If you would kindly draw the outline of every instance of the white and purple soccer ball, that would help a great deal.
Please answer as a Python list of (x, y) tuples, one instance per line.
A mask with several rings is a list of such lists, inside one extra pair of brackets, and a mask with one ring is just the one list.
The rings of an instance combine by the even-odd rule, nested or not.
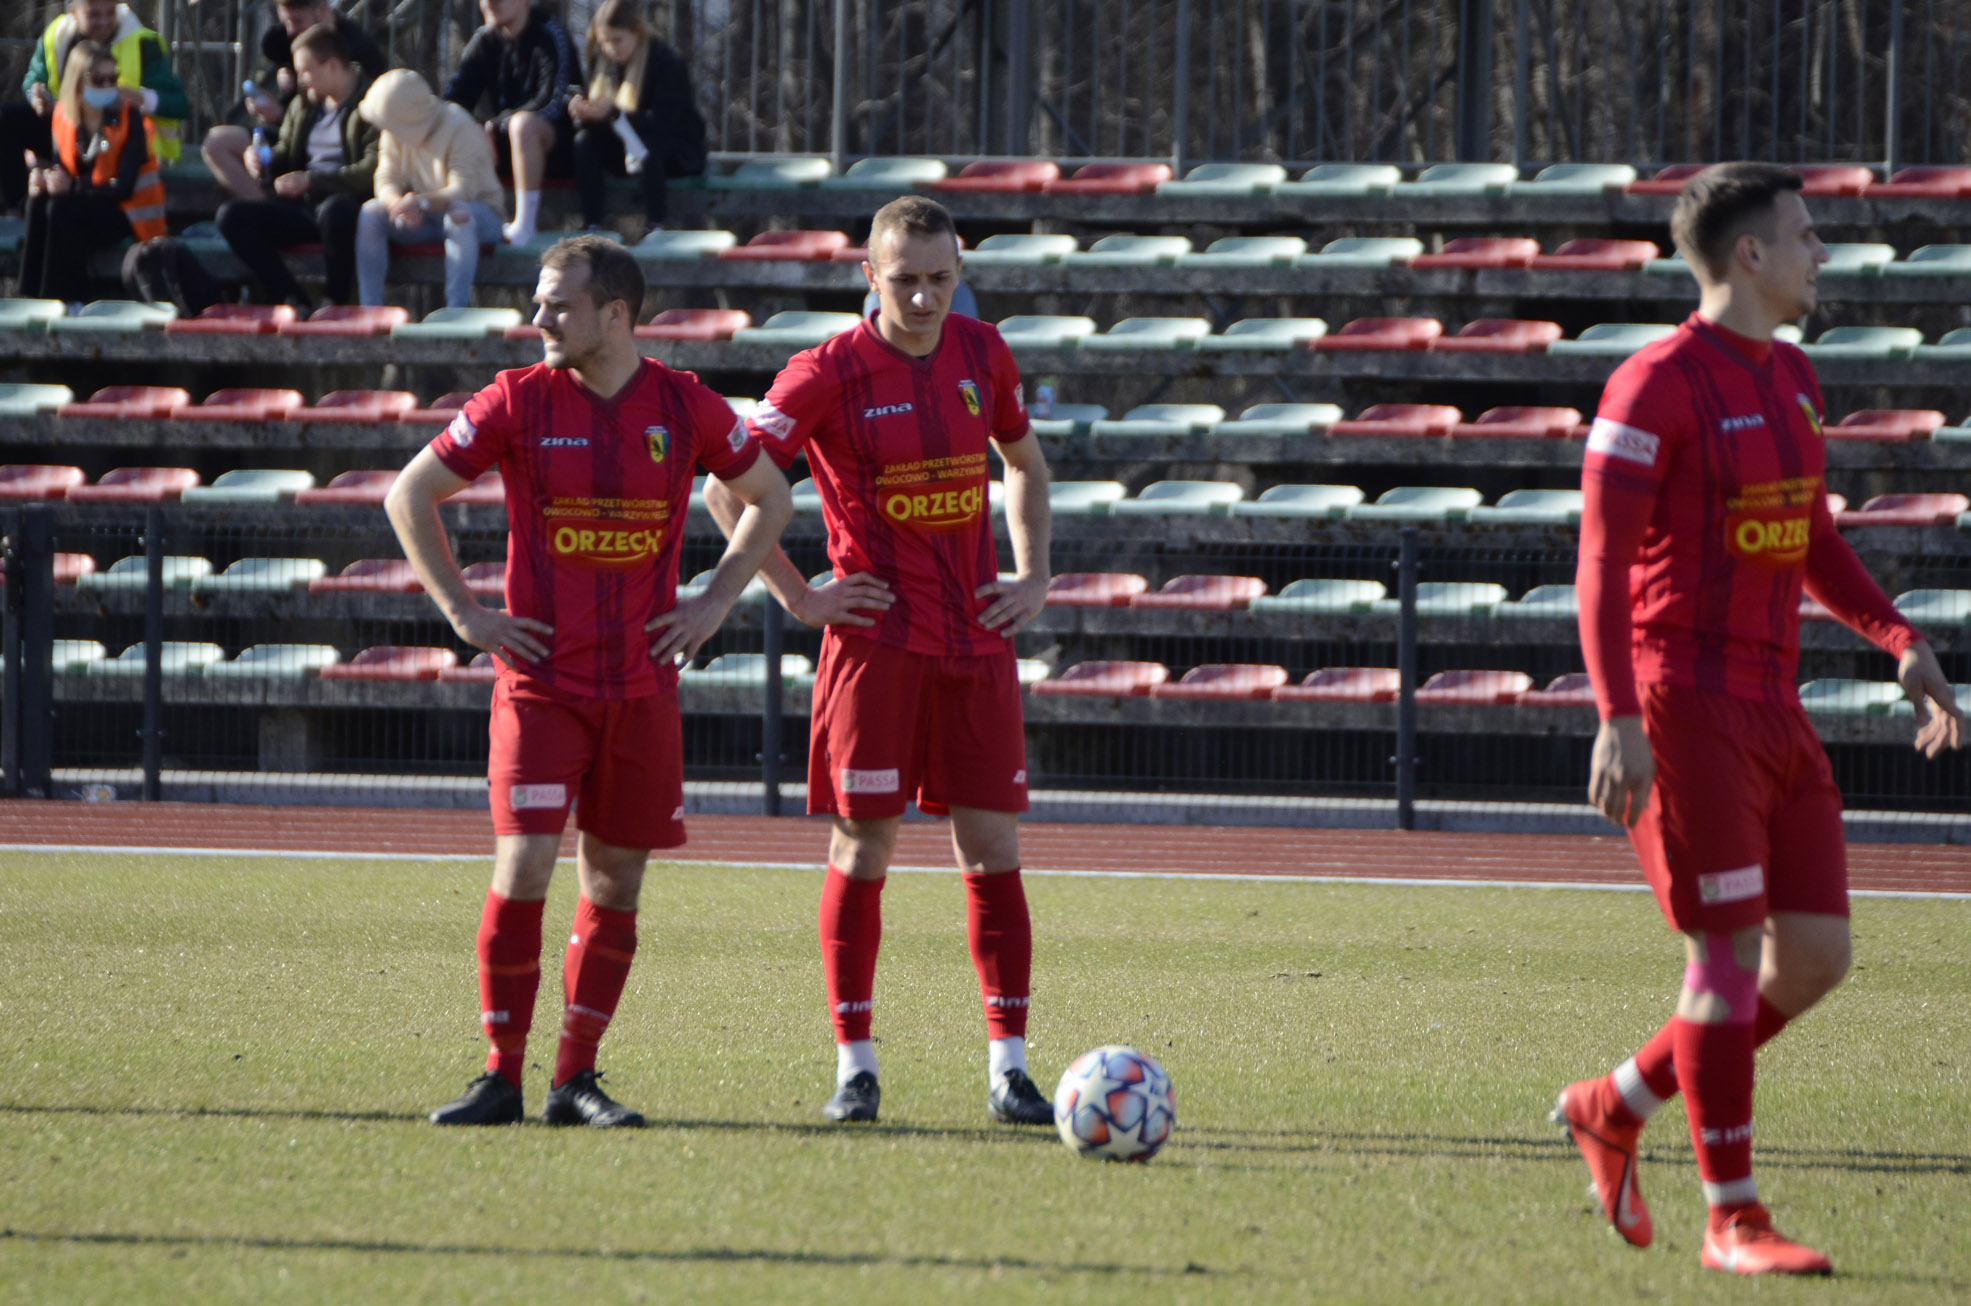
[(1175, 1125), (1175, 1095), (1168, 1075), (1155, 1060), (1125, 1045), (1106, 1045), (1082, 1054), (1064, 1073), (1053, 1097), (1055, 1121), (1064, 1144), (1084, 1157), (1126, 1161), (1147, 1161), (1166, 1143)]

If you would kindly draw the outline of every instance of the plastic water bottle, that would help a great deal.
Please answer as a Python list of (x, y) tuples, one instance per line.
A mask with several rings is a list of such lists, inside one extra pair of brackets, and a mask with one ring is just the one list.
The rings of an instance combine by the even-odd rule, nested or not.
[(252, 137), (252, 148), (262, 176), (265, 177), (271, 169), (273, 151), (265, 128), (255, 128)]
[(1036, 389), (1031, 416), (1041, 420), (1052, 419), (1055, 399), (1055, 390), (1051, 384), (1041, 384)]
[(264, 115), (270, 112), (278, 115), (280, 107), (278, 99), (269, 92), (259, 88), (252, 79), (242, 82), (242, 92), (245, 99), (250, 102), (259, 102), (258, 106)]

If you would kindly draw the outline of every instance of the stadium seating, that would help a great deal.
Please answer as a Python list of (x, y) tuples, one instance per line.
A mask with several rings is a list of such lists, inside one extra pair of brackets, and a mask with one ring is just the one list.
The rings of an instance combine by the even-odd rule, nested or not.
[(295, 496), (296, 505), (364, 505), (381, 506), (391, 486), (401, 473), (395, 469), (354, 470), (341, 473), (334, 477), (327, 486), (298, 491)]
[(66, 385), (27, 383), (0, 383), (0, 418), (31, 418), (41, 413), (52, 412), (74, 400), (73, 391)]
[(752, 323), (750, 314), (742, 310), (694, 308), (668, 309), (655, 315), (649, 322), (636, 327), (632, 333), (638, 339), (690, 341), (714, 341), (731, 339), (735, 332), (750, 327)]
[(1125, 573), (1085, 573), (1075, 572), (1056, 575), (1051, 578), (1047, 592), (1047, 605), (1063, 607), (1128, 607), (1131, 599), (1146, 592), (1149, 585), (1143, 576)]
[(1928, 277), (1971, 275), (1971, 245), (1959, 244), (1929, 244), (1916, 248), (1905, 258), (1884, 266), (1880, 271), (1887, 276)]
[(315, 478), (303, 469), (237, 469), (223, 473), (211, 484), (188, 487), (181, 494), (181, 502), (200, 505), (252, 503), (273, 505), (315, 485)]
[(179, 315), (175, 305), (146, 303), (141, 301), (105, 300), (85, 304), (73, 314), (52, 319), (47, 322), (47, 331), (56, 334), (139, 334), (148, 330), (160, 330)]
[(1486, 410), (1470, 422), (1458, 422), (1447, 433), (1456, 438), (1566, 438), (1582, 424), (1582, 415), (1576, 408), (1507, 406)]
[(856, 161), (841, 176), (823, 176), (818, 183), (820, 188), (830, 190), (894, 190), (907, 191), (921, 183), (937, 182), (949, 174), (947, 165), (937, 158), (890, 157), (867, 157)]
[(1904, 697), (1901, 687), (1893, 682), (1879, 682), (1845, 678), (1824, 678), (1810, 681), (1798, 687), (1801, 705), (1809, 712), (1834, 715), (1879, 714), (1886, 713), (1892, 704)]
[(1261, 700), (1271, 698), (1275, 690), (1285, 686), (1289, 678), (1286, 668), (1272, 665), (1230, 664), (1206, 664), (1191, 668), (1176, 682), (1164, 682), (1151, 686), (1149, 693), (1153, 699)]
[(1623, 188), (1629, 194), (1678, 194), (1690, 177), (1703, 170), (1709, 164), (1676, 164), (1659, 169), (1651, 179), (1631, 182)]
[(846, 234), (839, 231), (809, 230), (779, 230), (761, 232), (743, 245), (720, 250), (715, 257), (728, 261), (826, 261), (837, 251), (847, 248), (850, 242)]
[(1068, 436), (1088, 434), (1094, 422), (1107, 419), (1108, 409), (1100, 405), (1078, 404), (1055, 402), (1047, 405), (1045, 413), (1030, 408), (1030, 427), (1039, 435)]
[(1542, 689), (1530, 689), (1518, 697), (1517, 704), (1522, 707), (1539, 707), (1592, 708), (1596, 705), (1592, 685), (1586, 673), (1569, 673), (1554, 678)]
[(1120, 419), (1105, 419), (1090, 423), (1090, 434), (1097, 439), (1137, 437), (1171, 437), (1203, 432), (1224, 421), (1226, 414), (1222, 408), (1208, 404), (1158, 404), (1140, 405), (1131, 409)]
[(1063, 261), (1070, 266), (1097, 267), (1149, 267), (1174, 264), (1193, 251), (1191, 242), (1185, 237), (1120, 234), (1100, 238), (1085, 251), (1079, 250), (1065, 254)]
[(1638, 269), (1659, 258), (1661, 251), (1652, 241), (1604, 238), (1580, 238), (1566, 241), (1552, 253), (1534, 256), (1529, 265), (1532, 269), (1618, 272)]
[[(203, 668), (223, 660), (223, 649), (217, 643), (190, 641), (163, 641), (160, 650), (161, 673), (167, 676), (198, 674)], [(146, 644), (139, 642), (126, 647), (115, 657), (87, 662), (82, 669), (89, 676), (133, 677), (145, 674), (147, 659)]]
[[(770, 595), (763, 580), (755, 574), (742, 589), (736, 604), (746, 604), (764, 602)], [(703, 593), (707, 589), (716, 569), (700, 571), (678, 587), (678, 597), (687, 597)], [(811, 578), (810, 583), (814, 585), (824, 584), (833, 579), (833, 571), (824, 571)]]
[(1290, 582), (1279, 594), (1256, 597), (1250, 605), (1254, 612), (1333, 615), (1370, 612), (1372, 604), (1385, 598), (1388, 590), (1380, 581), (1304, 579)]
[(1023, 159), (979, 160), (963, 165), (958, 175), (929, 183), (927, 188), (934, 192), (1008, 194), (1037, 191), (1061, 176), (1059, 166), (1050, 161)]
[(338, 575), (311, 581), (308, 586), (310, 594), (350, 593), (393, 594), (420, 594), (424, 589), (409, 562), (402, 559), (366, 559), (350, 563)]
[[(695, 683), (755, 687), (764, 686), (767, 680), (768, 664), (765, 655), (757, 653), (734, 653), (713, 657), (703, 668), (687, 667), (681, 671), (681, 679), (687, 683)], [(780, 673), (784, 682), (799, 682), (812, 681), (815, 669), (809, 658), (794, 654), (783, 654), (780, 659)]]
[(1543, 351), (1563, 336), (1559, 324), (1548, 321), (1505, 319), (1477, 319), (1466, 324), (1455, 336), (1433, 338), (1427, 344), (1432, 352), (1524, 354)]
[(1401, 170), (1393, 165), (1373, 164), (1322, 164), (1309, 169), (1296, 180), (1275, 185), (1275, 194), (1294, 197), (1319, 198), (1386, 193), (1401, 180)]
[(1609, 190), (1620, 190), (1637, 178), (1636, 168), (1626, 164), (1586, 163), (1559, 163), (1544, 168), (1530, 181), (1514, 181), (1509, 188), (1509, 193), (1515, 195), (1527, 194), (1553, 196), (1568, 195), (1599, 195)]
[(204, 593), (280, 593), (307, 588), (310, 583), (326, 577), (327, 565), (318, 559), (295, 557), (247, 557), (234, 560), (222, 573), (198, 575), (192, 581), (193, 591)]
[(439, 397), (423, 408), (400, 413), (397, 419), (400, 423), (438, 425), (448, 425), (472, 397), (472, 392), (452, 392)]
[(1349, 667), (1329, 667), (1310, 673), (1298, 685), (1284, 685), (1274, 690), (1272, 697), (1277, 701), (1388, 703), (1396, 701), (1401, 685), (1399, 671), (1393, 668)]
[(1921, 626), (1950, 625), (1964, 625), (1971, 622), (1971, 589), (1921, 589), (1906, 592), (1896, 597), (1895, 605), (1907, 618)]
[(1007, 344), (1016, 348), (1057, 348), (1073, 345), (1095, 333), (1096, 327), (1093, 320), (1082, 316), (1016, 315), (1001, 320), (997, 325), (998, 331)]
[(435, 681), (443, 669), (458, 666), (458, 657), (452, 650), (444, 648), (409, 646), (376, 646), (362, 650), (351, 660), (320, 668), (319, 673), (322, 679), (395, 682), (412, 681)]
[(1046, 696), (1147, 696), (1153, 687), (1167, 682), (1170, 674), (1164, 665), (1152, 662), (1116, 660), (1083, 661), (1070, 667), (1056, 677), (1029, 686), (1032, 694)]
[(1825, 438), (1896, 441), (1925, 438), (1945, 424), (1945, 414), (1936, 410), (1861, 410), (1847, 415), (1839, 423), (1822, 427)]
[(1459, 269), (1481, 269), (1525, 267), (1541, 252), (1538, 240), (1521, 237), (1460, 237), (1447, 242), (1440, 252), (1420, 255), (1411, 260), (1411, 267), (1418, 269), (1442, 268)]
[(499, 668), (491, 653), (481, 652), (474, 656), (467, 665), (441, 668), (437, 679), (442, 683), (460, 683), (491, 684), (496, 680)]
[(1482, 502), (1482, 495), (1475, 489), (1452, 487), (1400, 486), (1387, 491), (1373, 504), (1362, 504), (1347, 508), (1345, 515), (1350, 520), (1413, 522), (1438, 522), (1462, 520)]
[(1067, 255), (1077, 251), (1078, 243), (1073, 236), (1060, 234), (999, 234), (986, 237), (975, 249), (966, 250), (961, 257), (966, 267), (1024, 267), (1061, 262)]
[(1287, 180), (1287, 171), (1282, 165), (1268, 163), (1207, 163), (1192, 167), (1181, 180), (1166, 180), (1156, 185), (1158, 195), (1205, 197), (1241, 197), (1267, 193)]
[(1580, 521), (1583, 499), (1580, 491), (1563, 489), (1510, 490), (1496, 504), (1475, 506), (1468, 512), (1468, 520), (1475, 522), (1572, 524)]
[[(142, 590), (148, 588), (148, 559), (141, 554), (118, 559), (105, 571), (93, 571), (77, 578), (76, 585), (81, 590)], [(213, 566), (205, 557), (168, 555), (161, 559), (162, 580), (166, 589), (189, 589), (196, 581), (211, 576)]]
[(822, 510), (822, 502), (818, 486), (810, 477), (793, 483), (790, 489), (794, 513), (820, 514)]
[(1303, 255), (1297, 262), (1304, 267), (1347, 268), (1384, 268), (1407, 264), (1424, 251), (1423, 242), (1413, 237), (1346, 237), (1331, 241), (1316, 253)]
[(178, 499), (184, 490), (200, 483), (197, 471), (184, 467), (120, 467), (107, 472), (95, 484), (72, 486), (67, 493), (67, 501), (91, 503), (159, 503)]
[(1270, 487), (1261, 493), (1256, 500), (1239, 502), (1232, 505), (1232, 515), (1242, 517), (1326, 519), (1343, 517), (1347, 509), (1361, 503), (1365, 496), (1356, 486), (1320, 484), (1283, 484)]
[(291, 324), (298, 320), (295, 310), (288, 305), (216, 304), (206, 308), (195, 318), (176, 318), (165, 323), (165, 332), (170, 335), (274, 335), (282, 324)]
[(1210, 429), (1213, 437), (1262, 436), (1298, 436), (1329, 428), (1344, 417), (1339, 405), (1316, 403), (1263, 403), (1249, 406), (1237, 418), (1220, 421)]
[(1244, 497), (1241, 486), (1230, 482), (1186, 480), (1160, 480), (1145, 486), (1134, 499), (1119, 500), (1110, 504), (1110, 513), (1120, 516), (1228, 515), (1231, 506)]
[(1420, 705), (1484, 704), (1503, 705), (1512, 703), (1532, 688), (1532, 678), (1524, 672), (1499, 670), (1449, 670), (1432, 675), (1415, 691), (1415, 701)]
[(1174, 172), (1170, 165), (1161, 163), (1111, 163), (1089, 163), (1081, 167), (1069, 178), (1057, 178), (1043, 184), (1042, 191), (1052, 194), (1130, 195), (1154, 192), (1161, 184), (1171, 181)]
[(276, 334), (284, 336), (312, 336), (356, 338), (391, 334), (395, 328), (409, 322), (409, 312), (400, 306), (352, 306), (330, 305), (319, 308), (303, 322), (283, 322), (277, 325)]
[(0, 298), (0, 331), (45, 331), (49, 323), (65, 314), (67, 306), (60, 300), (50, 299)]
[(1372, 405), (1352, 419), (1334, 422), (1329, 426), (1329, 435), (1338, 437), (1351, 436), (1416, 438), (1448, 436), (1464, 415), (1453, 406), (1437, 404), (1389, 403)]
[(1942, 361), (1971, 361), (1971, 328), (1956, 328), (1944, 334), (1936, 343), (1918, 346), (1914, 355), (1919, 358)]
[(313, 405), (292, 410), (287, 416), (293, 420), (307, 422), (320, 421), (370, 424), (398, 420), (403, 414), (417, 410), (418, 402), (414, 392), (400, 390), (336, 390), (324, 395)]
[(1119, 321), (1106, 332), (1085, 337), (1079, 341), (1079, 347), (1085, 350), (1115, 352), (1146, 350), (1164, 350), (1194, 346), (1210, 333), (1210, 325), (1204, 318), (1186, 317), (1130, 317)]
[(794, 189), (817, 185), (833, 175), (833, 166), (827, 158), (814, 156), (760, 157), (743, 160), (730, 174), (706, 176), (707, 189), (757, 190)]
[(85, 672), (89, 665), (107, 658), (107, 650), (101, 642), (93, 640), (58, 639), (51, 642), (51, 669), (54, 674)]
[[(1507, 596), (1504, 586), (1488, 583), (1452, 582), (1422, 582), (1416, 587), (1416, 612), (1421, 617), (1461, 617), (1488, 616)], [(1400, 597), (1387, 597), (1371, 603), (1369, 611), (1383, 615), (1398, 615), (1401, 607)]]
[(1328, 327), (1322, 318), (1278, 318), (1242, 319), (1230, 324), (1222, 334), (1204, 336), (1195, 340), (1195, 347), (1201, 350), (1227, 352), (1260, 350), (1285, 352), (1303, 347), (1325, 335)]
[(1113, 506), (1125, 499), (1126, 491), (1118, 481), (1054, 481), (1049, 484), (1049, 498), (1050, 512), (1055, 516), (1082, 516), (1109, 515)]
[(1835, 513), (1836, 524), (1841, 527), (1894, 526), (1914, 527), (1949, 524), (1961, 514), (1971, 510), (1971, 498), (1954, 492), (1877, 495), (1869, 499), (1858, 509)]
[(1859, 165), (1802, 165), (1793, 165), (1792, 169), (1804, 179), (1802, 194), (1808, 196), (1859, 196), (1877, 183), (1873, 169)]
[(1575, 586), (1568, 584), (1548, 584), (1534, 587), (1517, 599), (1500, 602), (1492, 610), (1493, 616), (1543, 619), (1572, 618), (1578, 615), (1578, 604)]
[(1255, 577), (1203, 575), (1185, 575), (1172, 578), (1158, 592), (1134, 595), (1129, 601), (1130, 607), (1202, 611), (1224, 611), (1243, 610), (1266, 592), (1265, 582)]
[(1458, 196), (1499, 195), (1519, 180), (1517, 169), (1513, 165), (1498, 163), (1446, 163), (1425, 168), (1414, 181), (1397, 185), (1392, 193), (1410, 196), (1433, 195)]
[(1626, 357), (1648, 344), (1672, 334), (1677, 328), (1671, 324), (1603, 323), (1588, 327), (1575, 339), (1553, 341), (1547, 348), (1548, 354), (1569, 356)]
[(507, 329), (522, 324), (522, 315), (517, 309), (498, 307), (447, 307), (434, 310), (417, 323), (401, 323), (390, 329), (392, 339), (457, 340), (473, 340), (502, 335)]
[(504, 561), (485, 561), (468, 565), (462, 569), (462, 577), (469, 591), (480, 598), (504, 599), (505, 565)]
[(631, 250), (640, 261), (692, 261), (716, 257), (738, 245), (738, 239), (734, 233), (722, 230), (702, 231), (678, 231), (659, 230), (648, 233)]
[(1853, 243), (1835, 242), (1825, 245), (1829, 260), (1820, 268), (1820, 275), (1837, 274), (1875, 274), (1896, 258), (1894, 246), (1878, 243)]
[(1182, 267), (1208, 269), (1290, 266), (1307, 251), (1306, 241), (1298, 237), (1278, 236), (1234, 236), (1215, 240), (1205, 251), (1186, 253), (1177, 260)]
[(55, 465), (9, 464), (0, 466), (0, 501), (44, 501), (64, 498), (71, 489), (86, 482), (86, 476), (79, 467)]
[(1971, 167), (1911, 167), (1896, 171), (1886, 183), (1874, 183), (1867, 191), (1871, 199), (1914, 199), (1959, 198), (1971, 196)]
[(1811, 343), (1802, 346), (1803, 351), (1817, 361), (1836, 359), (1890, 359), (1911, 357), (1914, 349), (1923, 343), (1923, 333), (1916, 328), (1847, 326), (1830, 328)]
[(810, 348), (842, 332), (856, 327), (862, 319), (857, 314), (833, 312), (785, 311), (772, 314), (760, 327), (748, 327), (735, 330), (732, 336), (734, 343), (766, 345), (793, 350)]
[(299, 391), (288, 389), (260, 388), (226, 388), (211, 392), (200, 403), (183, 405), (173, 409), (168, 416), (181, 420), (242, 422), (263, 422), (283, 418), (302, 406), (303, 400)]
[(154, 419), (168, 417), (173, 410), (190, 403), (190, 392), (178, 387), (118, 385), (99, 389), (85, 402), (63, 404), (56, 411), (60, 418)]
[(1356, 318), (1339, 329), (1310, 342), (1310, 347), (1322, 352), (1423, 350), (1444, 332), (1441, 322), (1432, 318), (1406, 317)]
[(246, 647), (231, 661), (216, 661), (203, 665), (201, 675), (207, 678), (298, 680), (317, 674), (339, 661), (339, 655), (333, 645), (266, 643)]
[(497, 506), (505, 504), (505, 488), (501, 474), (496, 468), (482, 474), (469, 484), (450, 497), (449, 502), (456, 504)]

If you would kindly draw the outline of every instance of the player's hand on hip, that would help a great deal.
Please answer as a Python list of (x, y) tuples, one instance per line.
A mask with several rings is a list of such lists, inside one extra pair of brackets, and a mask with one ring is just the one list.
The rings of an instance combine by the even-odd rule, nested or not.
[(818, 627), (836, 625), (868, 628), (875, 625), (876, 618), (863, 613), (882, 614), (894, 604), (894, 594), (886, 582), (868, 573), (857, 573), (850, 576), (832, 579), (818, 586), (809, 584), (792, 615), (803, 624)]
[(1009, 639), (1037, 617), (1045, 605), (1049, 579), (1044, 575), (1034, 576), (1020, 576), (996, 581), (980, 587), (974, 597), (995, 599), (978, 618), (981, 625)]
[(1962, 747), (1965, 733), (1963, 705), (1959, 704), (1927, 641), (1919, 640), (1902, 653), (1898, 669), (1898, 680), (1912, 705), (1918, 729), (1913, 745), (1928, 758), (1934, 758), (1945, 749)]
[(1656, 768), (1640, 716), (1621, 716), (1602, 721), (1593, 746), (1589, 787), (1589, 800), (1608, 819), (1625, 827), (1634, 827), (1647, 806)]
[(454, 629), (465, 642), (510, 663), (516, 660), (532, 663), (547, 658), (549, 650), (547, 642), (553, 635), (552, 627), (536, 619), (511, 615), (504, 611), (475, 606), (453, 620)]
[(654, 617), (644, 625), (644, 632), (655, 637), (650, 647), (652, 659), (688, 662), (723, 623), (730, 606), (703, 594), (679, 599), (671, 610)]

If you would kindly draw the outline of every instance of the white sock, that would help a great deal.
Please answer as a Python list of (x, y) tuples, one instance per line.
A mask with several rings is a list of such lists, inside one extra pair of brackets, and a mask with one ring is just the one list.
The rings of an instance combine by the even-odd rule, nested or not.
[(514, 220), (505, 226), (504, 233), (509, 243), (521, 244), (533, 239), (536, 234), (541, 195), (540, 191), (517, 191), (516, 196), (516, 214)]
[(1633, 1056), (1616, 1067), (1612, 1074), (1612, 1079), (1624, 1103), (1640, 1120), (1648, 1121), (1664, 1104), (1663, 1099), (1656, 1096), (1642, 1080)]
[(988, 1087), (996, 1086), (1004, 1075), (1011, 1070), (1027, 1071), (1026, 1042), (1023, 1037), (1016, 1036), (988, 1040)]
[(613, 121), (613, 130), (624, 144), (626, 171), (633, 176), (640, 174), (649, 150), (625, 116), (619, 114)]
[(857, 1074), (866, 1071), (873, 1075), (878, 1073), (878, 1065), (872, 1040), (855, 1040), (837, 1043), (838, 1062), (837, 1071), (837, 1087), (844, 1085)]

